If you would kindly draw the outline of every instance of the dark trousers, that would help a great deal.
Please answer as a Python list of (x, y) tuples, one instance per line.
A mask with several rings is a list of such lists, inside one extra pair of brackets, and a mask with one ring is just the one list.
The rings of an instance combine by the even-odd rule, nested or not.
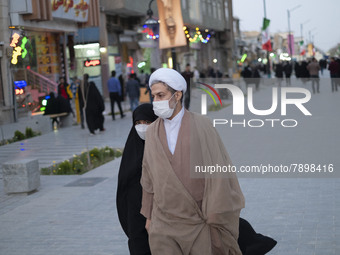
[(117, 102), (121, 117), (122, 115), (123, 117), (123, 113), (120, 101), (122, 101), (119, 99), (121, 99), (118, 93), (119, 92), (110, 92), (111, 111), (112, 115), (112, 119), (115, 119), (114, 107), (114, 103)]
[(332, 92), (337, 91), (338, 91), (337, 84), (337, 80), (338, 76), (335, 74), (331, 74), (331, 78)]
[(189, 110), (190, 104), (190, 89), (188, 89), (185, 94), (184, 99), (184, 105), (187, 110)]
[(312, 83), (312, 87), (314, 95), (316, 93), (315, 84), (316, 82), (317, 87), (317, 91), (319, 94), (319, 76), (317, 75), (310, 75), (310, 76)]

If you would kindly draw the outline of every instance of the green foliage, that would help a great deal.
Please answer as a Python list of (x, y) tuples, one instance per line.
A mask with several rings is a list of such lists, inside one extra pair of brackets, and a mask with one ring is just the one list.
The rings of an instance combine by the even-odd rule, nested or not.
[(35, 136), (35, 135), (32, 129), (28, 127), (27, 126), (25, 132), (26, 138), (30, 138)]
[(71, 163), (67, 160), (62, 162), (57, 166), (55, 174), (58, 175), (65, 175), (74, 174), (74, 172), (73, 172)]
[(0, 142), (0, 146), (5, 145), (19, 141), (29, 138), (31, 138), (42, 134), (40, 132), (36, 132), (31, 129), (32, 128), (26, 127), (25, 134), (24, 134), (18, 130), (15, 131), (14, 134), (13, 138), (5, 140), (1, 140)]
[(13, 140), (16, 141), (20, 141), (25, 139), (25, 135), (21, 132), (18, 130), (16, 130), (14, 134)]
[(113, 149), (107, 146), (104, 148), (103, 149), (103, 150), (105, 157), (114, 157), (115, 155), (115, 153)]
[(115, 157), (121, 157), (122, 155), (122, 150), (118, 149), (116, 149), (115, 153)]
[(79, 156), (74, 156), (73, 160), (72, 161), (72, 169), (75, 174), (78, 174), (82, 172), (84, 168), (84, 164), (81, 160)]
[(78, 155), (74, 155), (72, 159), (64, 161), (56, 165), (54, 160), (53, 162), (53, 166), (46, 168), (41, 168), (41, 175), (63, 175), (78, 174), (82, 174), (91, 170), (114, 159), (114, 158), (122, 155), (121, 150), (117, 149), (115, 150), (107, 146), (100, 149), (96, 147), (89, 151), (85, 151)]
[(92, 163), (94, 161), (101, 160), (102, 158), (102, 156), (100, 151), (96, 146), (95, 148), (89, 151), (91, 162)]
[(82, 152), (80, 156), (79, 155), (80, 160), (83, 164), (83, 165), (85, 168), (88, 167), (89, 163), (89, 155), (87, 151), (83, 152)]

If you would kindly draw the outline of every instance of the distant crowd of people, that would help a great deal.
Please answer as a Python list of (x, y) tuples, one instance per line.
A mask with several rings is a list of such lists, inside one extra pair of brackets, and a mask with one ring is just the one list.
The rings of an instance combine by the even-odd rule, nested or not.
[[(340, 60), (333, 57), (328, 61), (324, 59), (317, 61), (315, 57), (307, 61), (302, 61), (293, 63), (289, 61), (281, 61), (273, 65), (273, 70), (277, 81), (277, 85), (281, 87), (283, 81), (285, 80), (286, 86), (291, 86), (291, 77), (294, 71), (296, 78), (300, 79), (305, 83), (310, 80), (311, 82), (313, 93), (320, 93), (320, 77), (319, 73), (323, 74), (325, 69), (330, 70), (331, 86), (332, 92), (338, 91), (338, 86), (340, 86), (339, 77), (340, 79)], [(241, 74), (247, 86), (250, 84), (255, 84), (256, 89), (258, 90), (261, 76), (261, 72), (265, 73), (266, 69), (263, 64), (250, 64), (246, 63), (243, 68)]]

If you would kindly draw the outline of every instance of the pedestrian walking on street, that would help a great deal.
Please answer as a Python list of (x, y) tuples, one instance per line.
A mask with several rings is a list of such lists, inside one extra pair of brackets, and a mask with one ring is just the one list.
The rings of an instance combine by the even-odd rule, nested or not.
[(138, 81), (136, 79), (136, 75), (135, 73), (131, 73), (128, 80), (126, 88), (126, 91), (130, 101), (130, 107), (132, 112), (136, 109), (139, 103), (140, 93), (140, 85)]
[(338, 63), (334, 57), (332, 57), (328, 68), (330, 72), (331, 81), (332, 91), (332, 92), (337, 91), (338, 91), (338, 83), (337, 79), (339, 79), (340, 67), (339, 63)]
[(191, 86), (190, 81), (193, 77), (193, 71), (192, 73), (190, 69), (190, 65), (189, 62), (186, 66), (185, 70), (186, 71), (182, 72), (182, 76), (183, 76), (187, 84), (187, 90), (184, 97), (184, 103), (185, 109), (187, 109), (188, 110), (190, 106), (191, 90)]
[(121, 95), (122, 93), (120, 81), (114, 76), (116, 76), (116, 72), (114, 71), (111, 72), (111, 77), (108, 81), (107, 84), (109, 92), (110, 98), (111, 110), (112, 116), (112, 120), (115, 120), (115, 114), (114, 107), (115, 101), (117, 104), (120, 112), (121, 118), (124, 118), (125, 116), (123, 113), (123, 111), (121, 105)]
[(275, 76), (277, 79), (278, 87), (281, 87), (281, 85), (283, 78), (283, 67), (281, 62), (278, 63), (274, 66)]
[(141, 70), (139, 75), (138, 76), (139, 82), (140, 80), (140, 85), (141, 87), (145, 87), (146, 85), (146, 73), (145, 75), (144, 70)]
[(248, 87), (252, 82), (253, 71), (251, 67), (248, 63), (246, 63), (242, 71), (241, 70), (241, 75), (243, 78), (246, 85), (246, 89), (248, 89)]
[(66, 82), (64, 77), (60, 77), (59, 79), (59, 83), (57, 88), (58, 92), (58, 96), (61, 96), (66, 99), (69, 105), (70, 110), (71, 108), (71, 112), (73, 116), (74, 118), (75, 116), (74, 112), (71, 106), (71, 102), (73, 95), (72, 97), (72, 92), (70, 88), (70, 85)]
[(81, 80), (76, 77), (74, 77), (75, 93), (75, 104), (77, 115), (79, 114), (79, 117), (77, 117), (77, 120), (80, 120), (81, 128), (83, 129), (85, 128), (84, 123), (84, 104), (84, 100), (82, 90)]
[(105, 109), (104, 101), (101, 95), (94, 82), (89, 82), (89, 76), (88, 74), (84, 74), (84, 86), (85, 108), (85, 113), (87, 125), (91, 135), (95, 135), (95, 130), (99, 129), (101, 131), (105, 131), (104, 126), (104, 119), (103, 112)]
[(284, 66), (283, 68), (285, 76), (286, 84), (287, 88), (289, 86), (291, 86), (291, 79), (292, 69), (292, 65), (291, 63), (287, 61)]
[(319, 62), (319, 64), (321, 68), (321, 75), (323, 75), (323, 70), (327, 68), (327, 63), (326, 59), (320, 59)]
[(142, 204), (141, 213), (147, 218), (146, 227), (148, 231), (151, 254), (242, 254), (237, 242), (239, 231), (239, 217), (240, 211), (244, 206), (244, 198), (235, 173), (228, 173), (228, 178), (207, 178), (205, 174), (201, 175), (196, 178), (190, 178), (190, 166), (205, 166), (219, 164), (225, 166), (231, 165), (231, 161), (217, 132), (208, 119), (200, 115), (185, 110), (182, 103), (183, 96), (187, 89), (187, 84), (182, 75), (173, 69), (165, 68), (160, 68), (151, 75), (149, 82), (154, 99), (153, 104), (153, 110), (159, 118), (148, 127), (146, 134), (141, 183), (143, 188)]
[[(309, 72), (309, 73), (312, 83), (313, 94), (315, 94), (317, 90), (317, 93), (320, 93), (319, 90), (319, 72), (321, 68), (318, 62), (314, 57), (312, 60), (313, 61), (308, 64), (307, 69)], [(315, 82), (317, 86), (315, 90)]]
[(157, 117), (154, 113), (151, 104), (143, 104), (138, 106), (133, 113), (133, 124), (126, 142), (123, 153), (118, 176), (118, 183), (116, 201), (118, 215), (120, 223), (128, 239), (129, 250), (131, 255), (144, 255), (151, 254), (148, 241), (148, 235), (145, 228), (146, 220), (144, 216), (140, 214), (142, 197), (142, 187), (140, 182), (142, 171), (142, 161), (144, 152), (145, 136), (146, 129), (148, 125), (155, 121)]
[(258, 92), (260, 83), (261, 79), (261, 76), (259, 70), (259, 66), (254, 65), (252, 69), (252, 79), (255, 85), (256, 90), (257, 90)]

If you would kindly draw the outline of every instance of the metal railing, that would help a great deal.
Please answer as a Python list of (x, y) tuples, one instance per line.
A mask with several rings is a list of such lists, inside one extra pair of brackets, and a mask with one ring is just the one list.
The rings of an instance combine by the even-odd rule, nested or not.
[(58, 84), (55, 82), (32, 70), (30, 69), (25, 69), (26, 71), (26, 79), (28, 84), (30, 84), (32, 89), (37, 89), (39, 92), (48, 94), (51, 92), (57, 92), (57, 88)]

